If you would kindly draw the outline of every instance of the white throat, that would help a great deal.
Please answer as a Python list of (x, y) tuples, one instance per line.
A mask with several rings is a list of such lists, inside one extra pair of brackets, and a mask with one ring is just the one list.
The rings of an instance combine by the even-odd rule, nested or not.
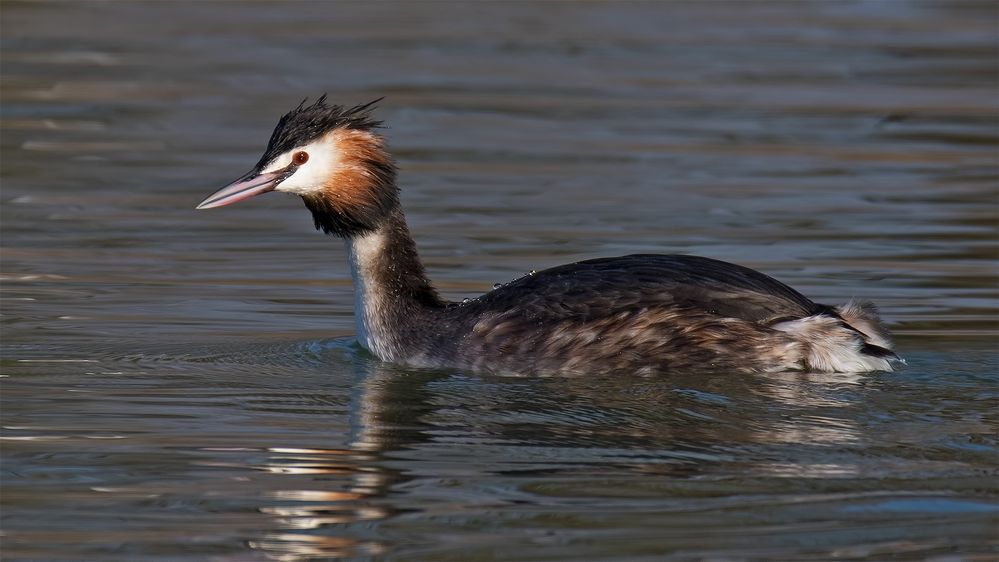
[(392, 360), (392, 347), (389, 340), (384, 311), (387, 301), (384, 287), (380, 286), (375, 278), (375, 270), (377, 262), (384, 252), (387, 239), (382, 230), (344, 240), (350, 266), (354, 288), (354, 310), (358, 342), (382, 360)]

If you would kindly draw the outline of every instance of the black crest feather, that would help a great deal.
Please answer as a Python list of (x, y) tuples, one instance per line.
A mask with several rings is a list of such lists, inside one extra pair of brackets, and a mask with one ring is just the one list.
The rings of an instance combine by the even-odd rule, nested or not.
[(377, 103), (385, 98), (381, 97), (370, 102), (349, 107), (326, 104), (327, 94), (323, 95), (310, 105), (306, 105), (307, 97), (297, 107), (281, 117), (271, 136), (266, 149), (256, 167), (256, 171), (261, 170), (276, 157), (298, 146), (312, 142), (333, 129), (370, 130), (381, 127), (382, 122), (371, 117), (371, 113)]

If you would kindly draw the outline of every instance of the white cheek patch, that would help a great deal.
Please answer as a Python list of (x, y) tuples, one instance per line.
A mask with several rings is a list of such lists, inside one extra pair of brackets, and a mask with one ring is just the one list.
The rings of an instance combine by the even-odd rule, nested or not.
[(341, 159), (339, 152), (333, 144), (325, 139), (321, 139), (307, 145), (299, 147), (282, 154), (269, 164), (263, 171), (272, 172), (286, 168), (292, 161), (293, 155), (299, 152), (305, 152), (310, 156), (305, 164), (298, 166), (295, 172), (276, 187), (276, 191), (302, 195), (316, 192), (324, 189), (333, 173), (339, 167)]

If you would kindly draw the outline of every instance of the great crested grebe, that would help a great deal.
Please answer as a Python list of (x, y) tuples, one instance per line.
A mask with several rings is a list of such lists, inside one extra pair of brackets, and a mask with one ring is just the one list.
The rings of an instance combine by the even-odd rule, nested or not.
[(558, 373), (611, 372), (647, 374), (694, 369), (731, 370), (742, 372), (805, 370), (833, 372), (889, 371), (900, 359), (892, 352), (889, 336), (871, 303), (855, 303), (834, 307), (814, 303), (788, 286), (755, 270), (705, 257), (649, 254), (587, 260), (529, 274), (473, 299), (452, 303), (441, 298), (427, 277), (400, 206), (395, 164), (376, 130), (382, 123), (371, 118), (373, 102), (348, 108), (327, 104), (325, 95), (309, 106), (302, 103), (279, 120), (262, 157), (250, 172), (206, 198), (196, 209), (221, 207), (273, 190), (301, 195), (318, 229), (344, 239), (355, 290), (354, 306), (359, 343), (382, 360), (424, 367), (452, 367), (499, 373)]

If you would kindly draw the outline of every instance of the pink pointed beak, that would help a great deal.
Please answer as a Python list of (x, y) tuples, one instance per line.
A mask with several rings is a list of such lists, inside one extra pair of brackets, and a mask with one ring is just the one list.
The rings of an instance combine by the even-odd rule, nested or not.
[(250, 173), (227, 185), (209, 196), (198, 205), (196, 209), (207, 209), (224, 206), (250, 198), (260, 194), (269, 192), (274, 190), (278, 184), (290, 175), (291, 170), (285, 169), (272, 172), (257, 174)]

